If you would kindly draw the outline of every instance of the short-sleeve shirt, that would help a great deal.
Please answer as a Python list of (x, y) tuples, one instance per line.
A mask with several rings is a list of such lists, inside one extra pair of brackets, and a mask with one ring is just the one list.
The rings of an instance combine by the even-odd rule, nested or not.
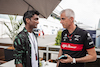
[[(86, 56), (86, 50), (93, 48), (94, 48), (94, 44), (90, 35), (88, 32), (76, 26), (76, 28), (72, 34), (69, 34), (68, 30), (65, 30), (62, 32), (61, 45), (62, 50), (63, 54), (67, 54), (71, 56), (73, 58), (78, 58)], [(67, 67), (69, 65), (69, 67), (78, 67), (82, 65), (84, 65), (84, 63), (77, 63), (75, 64), (71, 65), (73, 64), (69, 64), (67, 65), (68, 64), (64, 64), (67, 66), (64, 67)]]

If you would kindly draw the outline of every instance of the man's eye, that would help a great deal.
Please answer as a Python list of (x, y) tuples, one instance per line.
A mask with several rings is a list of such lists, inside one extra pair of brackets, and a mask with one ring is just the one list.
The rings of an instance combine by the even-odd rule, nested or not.
[(60, 18), (63, 20), (65, 20), (65, 18)]
[(40, 18), (35, 18), (35, 20), (38, 20)]

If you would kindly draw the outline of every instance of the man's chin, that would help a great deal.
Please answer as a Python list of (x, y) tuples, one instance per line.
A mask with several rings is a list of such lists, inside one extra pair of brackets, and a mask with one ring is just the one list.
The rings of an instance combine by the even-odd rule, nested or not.
[(37, 28), (37, 25), (35, 25), (34, 28)]
[(64, 27), (62, 27), (66, 29), (68, 28)]
[(63, 28), (65, 28), (64, 24), (63, 26), (62, 24)]
[(63, 28), (66, 28), (64, 25)]
[(36, 28), (37, 28), (37, 26), (33, 27)]

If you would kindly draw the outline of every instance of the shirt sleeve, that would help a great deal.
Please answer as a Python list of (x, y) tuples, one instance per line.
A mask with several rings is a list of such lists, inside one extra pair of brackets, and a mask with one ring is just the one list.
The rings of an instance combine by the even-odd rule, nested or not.
[(19, 64), (22, 63), (22, 56), (24, 52), (24, 47), (23, 46), (24, 42), (22, 38), (17, 36), (15, 39), (14, 44), (14, 48), (15, 48), (14, 52), (15, 64)]
[(84, 44), (86, 49), (89, 49), (94, 47), (94, 43), (89, 33), (87, 31), (85, 38)]

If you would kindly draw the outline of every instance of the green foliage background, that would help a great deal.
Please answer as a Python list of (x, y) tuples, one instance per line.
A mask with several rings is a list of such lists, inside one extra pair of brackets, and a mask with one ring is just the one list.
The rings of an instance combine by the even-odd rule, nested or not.
[(59, 46), (61, 42), (61, 36), (62, 30), (59, 30), (57, 34), (56, 41), (55, 39), (56, 43), (53, 45), (58, 45)]

